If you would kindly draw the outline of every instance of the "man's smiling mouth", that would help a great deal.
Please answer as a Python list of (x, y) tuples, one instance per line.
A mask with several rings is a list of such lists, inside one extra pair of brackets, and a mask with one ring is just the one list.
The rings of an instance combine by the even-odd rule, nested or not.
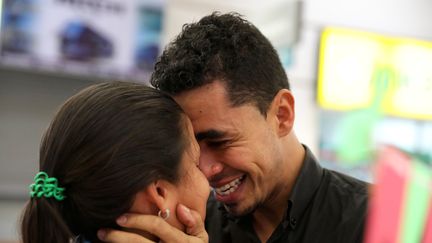
[(216, 193), (222, 196), (224, 196), (228, 195), (237, 190), (237, 189), (244, 179), (245, 177), (245, 175), (242, 176), (220, 187), (214, 189)]

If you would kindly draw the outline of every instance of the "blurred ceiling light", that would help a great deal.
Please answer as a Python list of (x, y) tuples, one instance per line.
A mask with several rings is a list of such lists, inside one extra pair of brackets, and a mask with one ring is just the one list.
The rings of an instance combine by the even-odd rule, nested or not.
[(209, 0), (167, 0), (165, 12), (163, 41), (165, 45), (172, 40), (181, 30), (183, 24), (197, 21), (202, 17), (216, 11), (223, 13), (232, 12), (238, 12), (260, 29), (263, 33), (272, 43), (278, 49), (290, 48), (298, 39), (300, 18), (301, 0), (272, 0), (266, 1), (252, 0), (248, 1), (240, 0), (221, 0), (217, 1)]

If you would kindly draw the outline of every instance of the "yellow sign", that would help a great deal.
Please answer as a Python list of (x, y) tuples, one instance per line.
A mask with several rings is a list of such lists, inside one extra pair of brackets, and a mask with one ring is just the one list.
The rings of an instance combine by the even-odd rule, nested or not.
[[(328, 28), (323, 31), (320, 50), (318, 81), (318, 102), (323, 108), (339, 110), (348, 110), (368, 108), (379, 102), (379, 111), (385, 114), (416, 119), (432, 119), (432, 42), (403, 38), (395, 38), (364, 32), (338, 28)], [(378, 82), (386, 82), (382, 90), (383, 84)]]

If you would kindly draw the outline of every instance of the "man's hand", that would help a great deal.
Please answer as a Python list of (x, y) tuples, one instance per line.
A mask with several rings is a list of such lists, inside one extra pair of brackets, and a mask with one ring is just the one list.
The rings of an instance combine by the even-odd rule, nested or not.
[[(166, 221), (159, 217), (152, 215), (129, 214), (119, 217), (117, 223), (121, 226), (126, 228), (139, 230), (148, 232), (157, 237), (163, 242), (168, 243), (208, 243), (208, 235), (204, 227), (204, 223), (200, 216), (197, 212), (189, 210), (189, 209), (181, 204), (177, 206), (177, 216), (180, 222), (184, 224), (186, 228), (186, 233), (185, 233), (170, 225)], [(119, 243), (124, 242), (138, 242), (147, 243), (154, 242), (138, 234), (117, 230), (103, 229), (98, 232), (99, 239), (106, 242), (115, 242)]]

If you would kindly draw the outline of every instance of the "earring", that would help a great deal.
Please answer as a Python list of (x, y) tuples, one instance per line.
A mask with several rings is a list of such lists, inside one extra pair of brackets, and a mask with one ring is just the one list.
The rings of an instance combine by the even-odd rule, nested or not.
[(165, 209), (164, 211), (159, 210), (158, 212), (158, 216), (164, 219), (164, 220), (168, 219), (170, 215), (170, 211), (169, 209)]

